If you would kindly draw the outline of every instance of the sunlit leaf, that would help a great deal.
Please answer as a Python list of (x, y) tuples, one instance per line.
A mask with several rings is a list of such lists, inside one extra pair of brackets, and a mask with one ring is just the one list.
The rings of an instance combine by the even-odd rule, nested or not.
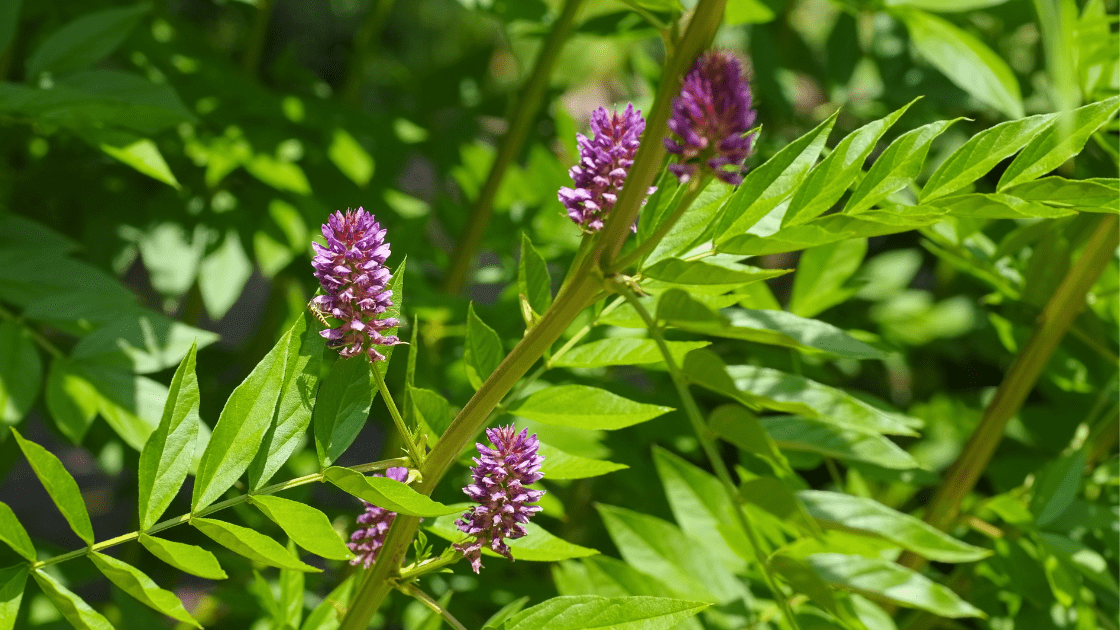
[(635, 402), (602, 389), (581, 385), (559, 385), (540, 390), (515, 404), (509, 411), (513, 414), (547, 424), (585, 429), (617, 429), (653, 419), (672, 410), (672, 408)]
[(76, 482), (57, 457), (38, 444), (25, 439), (16, 429), (12, 428), (11, 432), (35, 474), (76, 535), (89, 545), (94, 544), (94, 533), (86, 505)]

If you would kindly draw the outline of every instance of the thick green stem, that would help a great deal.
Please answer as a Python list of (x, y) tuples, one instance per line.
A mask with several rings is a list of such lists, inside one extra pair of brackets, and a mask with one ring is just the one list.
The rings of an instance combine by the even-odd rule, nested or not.
[(481, 190), (473, 205), (465, 232), (455, 248), (445, 282), (445, 291), (455, 294), (462, 289), (474, 258), (483, 238), (493, 211), (493, 204), (505, 174), (523, 146), (538, 112), (556, 61), (573, 28), (576, 17), (585, 0), (565, 0), (563, 7), (536, 61), (533, 69), (512, 107), (508, 130), (499, 147), (493, 163)]
[(736, 507), (733, 511), (740, 527), (753, 548), (762, 574), (788, 625), (795, 630), (800, 628), (785, 596), (771, 573), (767, 559), (762, 551), (761, 542), (745, 513), (738, 490), (722, 457), (719, 452), (712, 434), (705, 422), (698, 406), (689, 389), (686, 381), (670, 350), (659, 326), (628, 286), (619, 283), (614, 286), (632, 306), (644, 321), (663, 356), (670, 377), (681, 400), (690, 423), (711, 465), (731, 502)]
[(375, 368), (371, 368), (379, 390), (400, 435), (406, 446), (407, 452), (417, 467), (423, 463), (424, 455), (416, 444), (386, 385), (383, 375)]
[[(955, 521), (964, 498), (972, 491), (1001, 441), (1007, 424), (1022, 406), (1060, 342), (1085, 304), (1086, 295), (1113, 256), (1118, 244), (1118, 219), (1114, 214), (1102, 218), (1080, 257), (1067, 274), (1039, 317), (1032, 334), (1011, 366), (992, 400), (985, 410), (979, 425), (970, 437), (959, 457), (949, 469), (926, 508), (925, 521), (941, 530), (947, 530)], [(917, 570), (926, 565), (926, 559), (907, 551), (899, 560), (899, 564)]]
[[(617, 254), (639, 210), (645, 195), (626, 195), (626, 191), (636, 187), (645, 192), (660, 168), (663, 152), (639, 150), (625, 187), (608, 220), (607, 228), (628, 216), (612, 234), (618, 240), (617, 247), (606, 242), (603, 233), (597, 235), (595, 254), (586, 257), (572, 270), (552, 305), (537, 324), (516, 346), (463, 408), (427, 457), (421, 469), (423, 480), (417, 491), (430, 495), (452, 463), (485, 425), (492, 411), (516, 383), (563, 333), (585, 307), (600, 295), (602, 280), (598, 259), (601, 252), (610, 251)], [(397, 574), (419, 523), (419, 518), (397, 515), (376, 562), (366, 574), (339, 630), (364, 630), (392, 587), (391, 579)], [(692, 60), (711, 40), (719, 25), (726, 0), (700, 0), (695, 10), (695, 16), (667, 67), (664, 81), (673, 87), (659, 89), (653, 110), (665, 112), (658, 124), (647, 127), (642, 147), (660, 145), (666, 134), (669, 106), (679, 87), (681, 76)], [(648, 177), (633, 179), (634, 172), (648, 173)]]
[[(202, 517), (251, 500), (253, 496), (272, 495), (295, 487), (323, 481), (323, 474), (321, 472), (300, 477), (265, 487), (252, 493), (231, 498), (211, 505), (192, 513), (185, 514), (157, 523), (147, 530), (132, 532), (100, 542), (85, 548), (36, 562), (31, 567), (37, 569), (87, 555), (91, 552), (97, 552), (124, 543), (138, 539), (141, 534), (154, 534), (178, 525), (190, 522), (192, 517)], [(359, 472), (368, 472), (387, 469), (396, 466), (408, 466), (411, 462), (406, 458), (398, 458), (350, 467), (350, 469)]]

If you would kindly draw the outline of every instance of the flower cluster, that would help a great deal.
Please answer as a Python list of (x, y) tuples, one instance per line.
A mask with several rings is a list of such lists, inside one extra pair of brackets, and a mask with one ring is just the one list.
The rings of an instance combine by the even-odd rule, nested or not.
[[(368, 568), (373, 564), (383, 544), (396, 513), (364, 501), (365, 512), (357, 517), (357, 524), (366, 526), (354, 531), (347, 546), (356, 556), (349, 562), (353, 565), (361, 565)], [(403, 483), (407, 480), (408, 468), (394, 467), (386, 470), (386, 477)]]
[(528, 436), (526, 429), (518, 433), (513, 425), (486, 430), (493, 449), (477, 443), (480, 457), (474, 458), (474, 465), (471, 470), (473, 483), (462, 490), (479, 505), (469, 509), (457, 523), (460, 530), (474, 537), (474, 540), (456, 544), (455, 548), (468, 558), (475, 573), (481, 569), (481, 551), (484, 546), (512, 560), (511, 552), (504, 539), (515, 539), (526, 535), (525, 523), (542, 508), (528, 504), (535, 502), (545, 493), (541, 490), (531, 490), (526, 487), (544, 477), (539, 470), (544, 458), (538, 454), (539, 441), (536, 435)]
[[(603, 220), (613, 207), (622, 188), (640, 143), (639, 139), (645, 127), (645, 121), (640, 112), (629, 105), (621, 114), (608, 112), (606, 108), (601, 107), (592, 113), (589, 125), (595, 136), (590, 139), (582, 134), (577, 134), (580, 156), (580, 162), (568, 171), (575, 184), (575, 188), (562, 187), (557, 196), (567, 209), (568, 215), (585, 232), (595, 232), (603, 228)], [(649, 194), (656, 189), (650, 187)]]
[(386, 330), (398, 326), (396, 318), (376, 319), (392, 305), (392, 291), (385, 289), (391, 274), (384, 264), (390, 253), (390, 245), (385, 240), (386, 231), (380, 227), (374, 216), (360, 208), (356, 211), (334, 212), (322, 227), (322, 233), (328, 243), (326, 247), (313, 243), (315, 253), (312, 266), (325, 294), (314, 297), (313, 303), (321, 312), (340, 321), (339, 327), (321, 331), (329, 346), (339, 348), (340, 356), (351, 357), (365, 352), (371, 362), (386, 360), (376, 347), (396, 345), (400, 342), (396, 336), (381, 334)]
[(739, 61), (730, 54), (719, 51), (706, 53), (698, 58), (684, 80), (680, 94), (674, 99), (672, 116), (668, 124), (670, 130), (681, 140), (665, 139), (665, 146), (671, 152), (680, 156), (680, 161), (668, 167), (682, 182), (686, 182), (699, 171), (701, 163), (711, 169), (716, 177), (735, 186), (742, 182), (743, 164), (751, 152), (752, 136), (744, 135), (754, 123), (756, 112), (751, 109), (751, 94), (747, 80), (743, 77)]

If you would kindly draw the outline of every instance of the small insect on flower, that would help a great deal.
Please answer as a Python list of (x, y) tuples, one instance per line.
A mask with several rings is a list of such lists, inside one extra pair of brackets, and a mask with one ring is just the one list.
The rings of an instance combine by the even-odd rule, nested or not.
[(400, 344), (398, 337), (381, 333), (398, 326), (398, 319), (389, 317), (379, 318), (392, 304), (392, 291), (386, 288), (391, 275), (384, 263), (390, 254), (390, 245), (385, 239), (386, 233), (373, 215), (360, 208), (356, 211), (336, 211), (322, 227), (322, 233), (327, 242), (326, 247), (313, 242), (315, 254), (311, 264), (325, 294), (312, 298), (312, 311), (325, 325), (330, 326), (323, 315), (328, 315), (341, 322), (338, 326), (321, 332), (329, 347), (340, 348), (339, 354), (345, 358), (365, 353), (371, 362), (386, 360), (377, 348)]
[(472, 469), (472, 483), (463, 489), (470, 498), (479, 503), (463, 515), (456, 523), (461, 531), (475, 537), (473, 541), (467, 541), (454, 545), (470, 562), (475, 574), (481, 569), (481, 550), (485, 546), (513, 561), (512, 553), (504, 540), (521, 538), (527, 534), (525, 525), (533, 514), (541, 510), (539, 506), (530, 505), (546, 493), (542, 490), (533, 490), (526, 488), (544, 477), (539, 468), (544, 458), (538, 454), (539, 441), (536, 435), (530, 436), (523, 429), (519, 434), (513, 425), (486, 430), (486, 434), (493, 447), (476, 444), (480, 457), (475, 457)]

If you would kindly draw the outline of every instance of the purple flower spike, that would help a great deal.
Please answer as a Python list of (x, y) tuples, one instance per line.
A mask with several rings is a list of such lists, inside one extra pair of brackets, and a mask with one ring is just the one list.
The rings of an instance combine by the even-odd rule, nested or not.
[(319, 281), (325, 294), (314, 297), (313, 303), (321, 312), (343, 322), (337, 327), (319, 332), (328, 340), (328, 346), (338, 348), (341, 356), (352, 357), (364, 352), (371, 362), (386, 360), (376, 346), (391, 346), (400, 343), (396, 336), (381, 334), (386, 330), (398, 326), (397, 318), (376, 319), (392, 305), (392, 291), (385, 289), (391, 274), (384, 264), (390, 253), (390, 244), (385, 241), (386, 231), (380, 227), (373, 215), (360, 208), (356, 211), (335, 211), (321, 229), (327, 243), (326, 247), (313, 243), (315, 255), (312, 261), (315, 276)]
[(527, 535), (525, 524), (542, 507), (527, 505), (536, 501), (544, 494), (544, 490), (532, 490), (525, 488), (544, 477), (539, 470), (544, 458), (538, 454), (539, 441), (536, 435), (528, 436), (526, 429), (517, 434), (516, 427), (510, 426), (487, 429), (486, 434), (494, 448), (489, 448), (480, 443), (476, 445), (481, 457), (474, 458), (472, 473), (473, 483), (463, 489), (470, 498), (481, 504), (470, 509), (456, 523), (461, 531), (476, 538), (453, 546), (469, 560), (475, 573), (481, 569), (481, 552), (483, 545), (513, 561), (511, 553), (503, 539), (515, 539)]
[[(577, 134), (581, 162), (568, 171), (575, 184), (575, 188), (562, 187), (557, 196), (567, 209), (569, 217), (586, 233), (599, 231), (603, 226), (603, 220), (613, 207), (622, 188), (639, 146), (639, 139), (645, 127), (645, 119), (629, 104), (621, 115), (617, 112), (611, 113), (605, 108), (601, 107), (593, 112), (589, 122), (595, 138), (590, 139), (582, 134)], [(647, 193), (651, 193), (656, 189), (651, 187)]]
[[(351, 536), (351, 541), (347, 545), (355, 557), (350, 560), (351, 565), (361, 565), (368, 568), (373, 564), (383, 544), (396, 513), (363, 501), (365, 508), (365, 512), (359, 515), (356, 520), (358, 524), (366, 527), (356, 529)], [(407, 480), (408, 468), (394, 467), (386, 470), (386, 477), (403, 483)], [(381, 477), (379, 473), (373, 476)]]
[(751, 152), (753, 136), (744, 136), (754, 123), (756, 112), (751, 109), (751, 94), (747, 80), (743, 77), (739, 61), (727, 52), (708, 52), (698, 58), (684, 80), (680, 94), (673, 101), (673, 114), (667, 126), (680, 140), (664, 139), (667, 150), (680, 156), (679, 162), (668, 167), (683, 184), (698, 172), (702, 164), (711, 169), (716, 177), (729, 184), (737, 185), (742, 182), (743, 164)]

